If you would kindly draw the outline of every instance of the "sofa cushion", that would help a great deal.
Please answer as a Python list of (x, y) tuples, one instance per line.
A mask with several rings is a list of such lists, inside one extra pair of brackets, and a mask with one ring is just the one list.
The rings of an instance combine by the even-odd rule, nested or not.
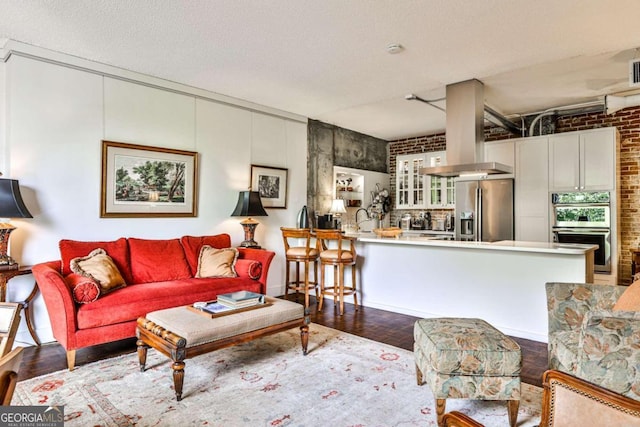
[(261, 262), (253, 260), (247, 259), (236, 259), (235, 270), (239, 278), (240, 277), (248, 277), (252, 279), (257, 280), (261, 277), (262, 271), (262, 266)]
[(138, 284), (142, 283), (159, 282), (183, 279), (193, 277), (185, 257), (185, 254), (179, 240), (175, 239), (159, 240), (128, 238), (133, 283)]
[(112, 325), (123, 322), (134, 321), (139, 317), (143, 317), (149, 312), (162, 309), (191, 304), (198, 301), (208, 301), (215, 300), (219, 294), (246, 290), (257, 293), (261, 292), (261, 283), (248, 278), (217, 278), (213, 279), (203, 278), (192, 278), (180, 280), (140, 284), (133, 286), (128, 286), (101, 297), (95, 302), (79, 306), (77, 312), (78, 329), (85, 329)]
[(129, 266), (129, 249), (125, 237), (114, 241), (79, 241), (64, 239), (59, 241), (59, 246), (61, 258), (61, 272), (64, 277), (72, 273), (70, 266), (70, 261), (75, 258), (85, 256), (95, 249), (102, 248), (113, 260), (125, 280), (126, 283), (132, 283), (132, 278)]
[(121, 275), (111, 257), (109, 257), (103, 249), (99, 248), (94, 250), (85, 257), (74, 258), (70, 263), (71, 270), (75, 273), (88, 278), (92, 279), (100, 285), (100, 294), (106, 294), (116, 289), (126, 286), (125, 281)]
[(192, 273), (192, 277), (195, 277), (198, 267), (198, 260), (202, 246), (207, 245), (218, 249), (227, 248), (231, 246), (230, 236), (227, 234), (217, 234), (219, 235), (201, 236), (183, 236), (180, 240), (185, 253), (186, 258)]
[(65, 281), (70, 289), (75, 302), (81, 304), (87, 304), (96, 301), (100, 295), (100, 287), (93, 279), (74, 273), (73, 273), (65, 277)]
[(231, 248), (217, 249), (205, 244), (201, 249), (198, 264), (198, 268), (195, 277), (200, 278), (238, 277), (234, 268), (238, 255), (237, 249)]

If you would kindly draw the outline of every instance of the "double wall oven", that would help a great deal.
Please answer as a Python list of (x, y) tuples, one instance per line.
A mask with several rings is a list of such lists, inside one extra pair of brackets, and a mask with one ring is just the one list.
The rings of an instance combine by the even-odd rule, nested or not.
[(595, 273), (611, 273), (611, 241), (610, 218), (610, 194), (606, 192), (572, 192), (568, 193), (552, 193), (553, 217), (553, 223), (552, 227), (553, 241), (559, 243), (573, 243), (599, 245), (594, 254)]

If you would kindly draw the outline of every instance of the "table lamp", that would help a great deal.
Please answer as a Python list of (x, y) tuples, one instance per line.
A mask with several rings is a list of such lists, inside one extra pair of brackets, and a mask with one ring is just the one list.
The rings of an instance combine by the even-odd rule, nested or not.
[(252, 216), (268, 216), (262, 205), (259, 192), (255, 191), (240, 191), (237, 204), (231, 216), (243, 216), (248, 218), (240, 222), (244, 230), (244, 236), (245, 240), (240, 244), (240, 247), (253, 248), (259, 249), (260, 247), (254, 239), (254, 232), (259, 222), (252, 218)]
[[(0, 218), (32, 218), (31, 214), (26, 207), (21, 196), (18, 180), (4, 179), (0, 179)], [(16, 227), (7, 222), (2, 222), (0, 225), (0, 267), (7, 266), (18, 265), (7, 253), (10, 234)]]
[(329, 212), (334, 215), (335, 219), (335, 229), (342, 229), (341, 218), (341, 214), (347, 213), (343, 199), (335, 199), (332, 201), (332, 205)]

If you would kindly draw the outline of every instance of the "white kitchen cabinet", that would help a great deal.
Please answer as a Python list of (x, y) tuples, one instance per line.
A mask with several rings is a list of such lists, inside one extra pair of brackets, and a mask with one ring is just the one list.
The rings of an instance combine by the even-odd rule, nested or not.
[(548, 169), (549, 165), (548, 136), (526, 138), (514, 140), (515, 158), (515, 239), (519, 241), (531, 241), (548, 242), (550, 238), (549, 214), (550, 210), (549, 181)]
[[(448, 177), (426, 176), (427, 188), (426, 203), (428, 208), (438, 208), (451, 209), (455, 208), (455, 182), (453, 177)], [(425, 153), (426, 157), (425, 161), (428, 166), (442, 166), (446, 165), (446, 152), (443, 151)]]
[(615, 128), (602, 128), (586, 131), (549, 135), (549, 168), (550, 190), (555, 191), (590, 191), (611, 190), (615, 189), (616, 169), (616, 141)]
[(510, 139), (511, 140), (505, 140), (485, 142), (484, 145), (484, 162), (498, 162), (513, 167), (515, 163), (515, 149), (514, 140)]
[(426, 177), (419, 172), (420, 168), (426, 166), (426, 153), (413, 154), (397, 156), (396, 175), (396, 209), (417, 209), (426, 207), (425, 190)]

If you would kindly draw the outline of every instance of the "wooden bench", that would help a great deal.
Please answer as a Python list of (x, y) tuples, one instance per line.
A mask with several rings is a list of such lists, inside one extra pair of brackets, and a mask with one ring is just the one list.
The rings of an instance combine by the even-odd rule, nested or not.
[(175, 392), (179, 402), (182, 398), (185, 365), (184, 360), (219, 349), (250, 341), (257, 338), (287, 330), (300, 326), (303, 354), (306, 355), (308, 342), (308, 319), (305, 318), (304, 307), (299, 303), (267, 297), (265, 306), (248, 310), (244, 309), (230, 314), (221, 315), (211, 315), (186, 306), (156, 311), (147, 314), (145, 318), (139, 318), (136, 331), (140, 371), (144, 373), (148, 348), (153, 348), (171, 359)]

